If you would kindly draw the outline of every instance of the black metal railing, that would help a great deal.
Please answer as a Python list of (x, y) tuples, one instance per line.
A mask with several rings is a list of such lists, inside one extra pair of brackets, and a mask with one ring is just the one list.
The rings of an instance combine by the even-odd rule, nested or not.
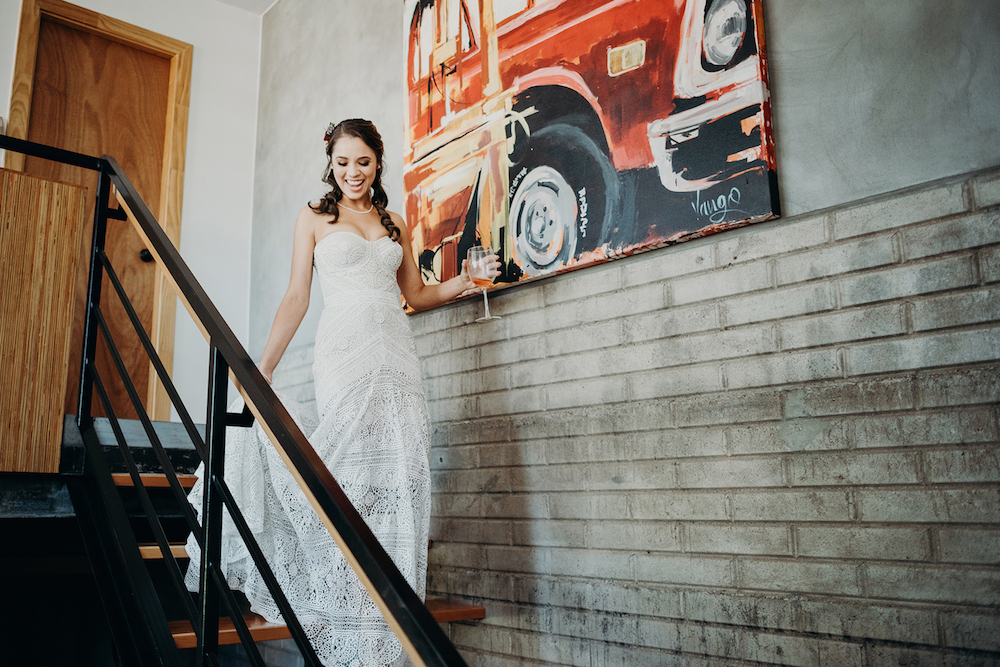
[[(87, 452), (85, 474), (73, 494), (98, 583), (103, 593), (119, 652), (125, 664), (173, 665), (182, 664), (157, 593), (143, 562), (126, 513), (95, 434), (91, 408), (95, 392), (107, 416), (152, 533), (167, 566), (168, 578), (184, 602), (184, 612), (197, 633), (197, 665), (218, 665), (219, 606), (227, 611), (253, 665), (264, 665), (220, 566), (223, 507), (227, 510), (308, 665), (320, 667), (320, 663), (224, 480), (226, 426), (250, 424), (250, 412), (259, 421), (416, 665), (461, 666), (466, 664), (391, 560), (262, 376), (113, 157), (95, 158), (0, 135), (0, 148), (99, 172), (91, 254), (77, 419)], [(144, 329), (104, 249), (108, 219), (130, 221), (206, 337), (210, 350), (205, 436), (194, 423)], [(176, 473), (133, 384), (100, 304), (106, 276), (204, 466), (203, 523), (199, 524)], [(182, 573), (126, 441), (94, 357), (102, 338), (112, 360), (114, 369), (126, 392), (202, 553), (198, 604), (187, 594)], [(227, 413), (226, 398), (230, 378), (246, 400), (247, 410), (241, 415)], [(112, 184), (122, 209), (109, 209)]]

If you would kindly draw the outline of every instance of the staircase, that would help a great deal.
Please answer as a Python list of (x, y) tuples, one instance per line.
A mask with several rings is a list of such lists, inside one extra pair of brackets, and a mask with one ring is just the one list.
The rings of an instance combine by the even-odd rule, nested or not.
[[(462, 603), (419, 599), (268, 385), (115, 160), (108, 156), (95, 158), (0, 135), (0, 148), (99, 172), (86, 307), (83, 359), (76, 419), (64, 429), (62, 482), (68, 489), (84, 545), (110, 627), (119, 664), (154, 667), (219, 666), (218, 645), (240, 643), (252, 665), (265, 667), (256, 642), (291, 637), (308, 667), (322, 667), (229, 490), (224, 475), (226, 428), (260, 424), (413, 661), (417, 666), (462, 667), (466, 664), (438, 624), (485, 618), (484, 608)], [(208, 342), (210, 354), (205, 425), (195, 425), (141, 323), (103, 247), (109, 221), (134, 230)], [(181, 423), (152, 423), (121, 357), (102, 310), (102, 291), (121, 305), (152, 368)], [(232, 519), (287, 625), (268, 623), (248, 611), (228, 585), (220, 567), (223, 508)], [(190, 594), (183, 583), (188, 559), (182, 546), (191, 534), (201, 545), (198, 594)], [(206, 488), (203, 519), (199, 521), (186, 497), (195, 480), (192, 472), (204, 463)], [(118, 419), (107, 389), (114, 384), (123, 389), (138, 420)], [(248, 405), (243, 414), (228, 414), (226, 408), (229, 383), (233, 383)], [(101, 372), (94, 363), (99, 343), (113, 362)], [(95, 403), (107, 417), (93, 417)]]
[[(485, 608), (477, 605), (439, 599), (426, 600), (426, 606), (438, 623), (481, 620), (485, 618)], [(242, 616), (256, 642), (291, 638), (292, 634), (285, 624), (268, 622), (256, 614), (246, 611)], [(178, 649), (190, 649), (197, 647), (197, 638), (189, 620), (171, 620), (169, 626), (171, 635)], [(170, 499), (162, 493), (169, 485), (166, 474), (145, 472), (139, 474), (143, 485), (150, 493), (155, 503), (169, 505)], [(138, 548), (142, 559), (153, 569), (162, 564), (165, 556), (156, 542), (138, 542)], [(112, 478), (116, 487), (122, 492), (127, 509), (135, 486), (131, 474), (124, 472), (112, 472)], [(220, 618), (219, 645), (239, 644), (241, 640), (231, 618)], [(185, 549), (186, 531), (183, 540), (171, 541), (169, 546), (172, 557), (186, 563), (188, 559)], [(192, 488), (196, 479), (194, 474), (178, 473), (177, 477), (182, 487), (188, 490)], [(158, 513), (161, 521), (180, 518), (179, 513), (165, 509)], [(180, 424), (158, 423), (160, 429), (179, 428)], [(143, 520), (137, 513), (132, 513), (131, 521), (140, 526)], [(169, 450), (173, 452), (182, 452), (185, 450)], [(175, 453), (173, 458), (182, 458)]]

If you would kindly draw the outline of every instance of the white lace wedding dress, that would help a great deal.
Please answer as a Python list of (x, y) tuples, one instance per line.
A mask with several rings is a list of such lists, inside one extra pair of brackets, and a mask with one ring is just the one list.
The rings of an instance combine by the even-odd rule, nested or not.
[[(315, 345), (314, 377), (319, 416), (308, 414), (300, 404), (282, 399), (349, 498), (412, 587), (424, 598), (430, 501), (428, 460), (429, 428), (419, 366), (406, 317), (400, 306), (396, 274), (403, 248), (386, 236), (372, 242), (350, 232), (334, 232), (318, 241), (313, 255), (325, 302)], [(294, 611), (325, 666), (377, 667), (408, 664), (406, 654), (262, 430), (258, 427), (228, 429), (225, 478)], [(223, 563), (230, 587), (244, 591), (254, 611), (273, 623), (282, 618), (227, 514), (224, 524)], [(189, 589), (197, 591), (200, 550), (192, 536), (186, 546), (192, 561), (185, 580)], [(188, 498), (201, 517), (202, 481), (200, 477)]]

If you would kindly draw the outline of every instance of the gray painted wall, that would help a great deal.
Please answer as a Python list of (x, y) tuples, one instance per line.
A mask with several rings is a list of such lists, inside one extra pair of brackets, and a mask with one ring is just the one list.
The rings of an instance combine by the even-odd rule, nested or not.
[[(253, 212), (251, 297), (254, 311), (250, 328), (250, 354), (259, 359), (275, 312), (288, 283), (294, 222), (301, 208), (327, 191), (320, 178), (325, 165), (323, 135), (328, 123), (352, 117), (368, 118), (376, 124), (387, 147), (385, 181), (391, 210), (402, 210), (402, 161), (405, 43), (400, 3), (393, 0), (331, 3), (327, 0), (279, 0), (263, 17), (261, 74)], [(321, 301), (315, 284), (311, 309), (289, 349), (310, 344), (315, 335)]]
[(1000, 3), (989, 0), (958, 0), (943, 3), (926, 0), (837, 0), (764, 0), (780, 194), (784, 215), (793, 215), (1000, 163), (1000, 39)]

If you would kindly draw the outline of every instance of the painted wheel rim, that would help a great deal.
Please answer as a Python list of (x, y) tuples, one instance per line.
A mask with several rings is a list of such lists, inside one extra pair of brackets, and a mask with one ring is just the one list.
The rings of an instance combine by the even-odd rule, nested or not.
[(560, 257), (572, 257), (575, 252), (576, 241), (575, 226), (577, 211), (575, 196), (568, 182), (559, 172), (549, 166), (539, 166), (529, 172), (519, 187), (511, 204), (511, 215), (515, 220), (516, 245), (517, 251), (537, 267), (549, 266)]

